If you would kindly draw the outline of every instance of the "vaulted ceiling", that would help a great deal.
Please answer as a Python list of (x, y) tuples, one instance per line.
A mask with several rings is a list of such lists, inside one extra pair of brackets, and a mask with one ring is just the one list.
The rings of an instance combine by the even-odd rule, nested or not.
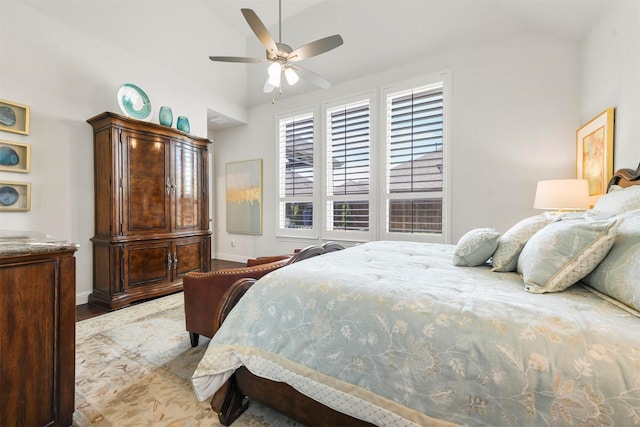
[[(342, 34), (344, 45), (334, 50), (303, 62), (304, 66), (336, 83), (416, 61), (420, 57), (465, 43), (505, 37), (518, 32), (531, 31), (553, 34), (580, 42), (590, 27), (604, 12), (608, 3), (626, 0), (282, 0), (282, 41), (295, 48), (313, 40), (333, 34)], [(17, 0), (39, 11), (118, 48), (133, 52), (151, 64), (166, 63), (166, 55), (175, 59), (174, 67), (188, 79), (194, 80), (244, 107), (270, 102), (270, 96), (261, 93), (267, 65), (216, 63), (208, 60), (208, 55), (249, 56), (262, 57), (265, 52), (240, 13), (240, 8), (252, 8), (278, 41), (278, 0), (144, 0), (134, 1), (112, 0)], [(316, 89), (308, 84), (302, 83), (286, 90), (292, 95)], [(235, 85), (224, 84), (235, 80)]]

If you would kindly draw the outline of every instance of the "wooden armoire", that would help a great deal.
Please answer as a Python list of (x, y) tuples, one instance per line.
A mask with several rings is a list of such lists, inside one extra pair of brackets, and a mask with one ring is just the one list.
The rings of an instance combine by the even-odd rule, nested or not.
[(95, 235), (93, 239), (93, 290), (88, 303), (111, 310), (120, 308), (136, 301), (180, 291), (182, 287), (182, 276), (191, 271), (209, 271), (211, 264), (211, 234), (209, 230), (208, 169), (208, 145), (212, 142), (166, 126), (137, 120), (106, 111), (87, 120), (93, 128), (94, 138)]

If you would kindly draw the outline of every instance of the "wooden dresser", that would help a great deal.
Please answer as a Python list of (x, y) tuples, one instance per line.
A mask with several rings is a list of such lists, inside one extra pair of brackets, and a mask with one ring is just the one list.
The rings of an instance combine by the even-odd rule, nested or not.
[(32, 233), (17, 234), (13, 232), (0, 231), (0, 426), (71, 426), (74, 409), (75, 363), (75, 252), (78, 248), (74, 243), (57, 241), (49, 236)]
[(193, 271), (209, 271), (211, 263), (211, 234), (209, 230), (208, 167), (208, 146), (211, 141), (169, 127), (137, 120), (106, 112), (87, 120), (94, 132), (95, 235), (92, 239), (94, 268), (93, 277), (93, 291), (89, 298), (90, 303), (108, 309), (117, 309), (135, 301), (181, 291), (183, 274)]

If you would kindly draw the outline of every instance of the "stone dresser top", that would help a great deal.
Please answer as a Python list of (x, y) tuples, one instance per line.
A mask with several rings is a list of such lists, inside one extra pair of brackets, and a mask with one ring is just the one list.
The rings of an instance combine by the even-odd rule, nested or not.
[(80, 246), (68, 241), (64, 241), (43, 233), (31, 231), (0, 230), (0, 256), (11, 256), (71, 250), (77, 250)]

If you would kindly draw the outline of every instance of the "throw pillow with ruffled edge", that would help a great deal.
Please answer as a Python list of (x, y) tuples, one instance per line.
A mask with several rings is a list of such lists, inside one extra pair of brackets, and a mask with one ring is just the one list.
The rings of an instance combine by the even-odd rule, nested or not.
[(518, 257), (522, 249), (528, 240), (538, 231), (550, 223), (557, 219), (544, 213), (521, 220), (504, 233), (498, 240), (496, 249), (491, 258), (492, 266), (491, 271), (500, 272), (511, 272), (516, 271)]
[(525, 245), (517, 261), (517, 271), (522, 274), (526, 291), (533, 293), (560, 292), (577, 282), (597, 267), (600, 262), (604, 259), (614, 243), (618, 221), (615, 217), (607, 220), (573, 220), (559, 221), (548, 225), (536, 233)]
[(453, 264), (457, 266), (479, 266), (485, 264), (492, 255), (496, 249), (498, 239), (501, 234), (492, 228), (478, 228), (470, 231), (463, 235), (458, 242), (455, 248), (453, 258)]

